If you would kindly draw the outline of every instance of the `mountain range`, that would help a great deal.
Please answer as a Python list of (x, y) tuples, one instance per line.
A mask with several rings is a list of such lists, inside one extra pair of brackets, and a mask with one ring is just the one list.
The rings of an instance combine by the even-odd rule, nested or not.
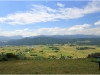
[(20, 35), (16, 36), (0, 36), (0, 40), (1, 42), (8, 41), (14, 39), (20, 39), (24, 38)]
[(78, 41), (83, 41), (87, 40), (94, 41), (95, 38), (96, 43), (96, 45), (99, 40), (100, 40), (100, 36), (94, 35), (42, 35), (27, 37), (23, 37), (19, 35), (17, 36), (7, 36), (9, 37), (4, 36), (0, 36), (0, 45), (26, 45), (41, 44), (57, 44), (55, 43), (59, 44), (72, 43), (74, 43)]

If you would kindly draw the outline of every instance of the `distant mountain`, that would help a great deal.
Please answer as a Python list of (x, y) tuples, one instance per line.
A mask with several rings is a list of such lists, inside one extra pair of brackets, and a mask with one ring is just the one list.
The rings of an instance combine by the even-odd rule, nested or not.
[(0, 40), (1, 42), (10, 40), (10, 38), (5, 36), (0, 36)]
[(21, 39), (17, 40), (11, 40), (6, 43), (6, 45), (33, 45), (37, 44), (35, 45), (42, 44), (51, 44), (58, 43), (65, 42), (65, 39), (60, 39), (47, 37), (33, 37), (35, 38), (30, 37), (32, 38), (28, 37), (26, 38)]
[[(76, 43), (77, 44), (84, 44), (91, 45), (89, 44), (93, 45), (96, 44), (94, 45), (99, 45), (100, 44), (99, 40), (100, 42), (100, 36), (97, 36), (93, 35), (95, 36), (91, 35), (92, 36), (86, 35), (80, 35), (82, 36), (78, 35), (69, 35), (71, 36), (65, 35), (55, 35), (51, 36), (47, 35), (49, 36), (44, 35), (40, 35), (40, 36), (31, 37), (27, 37), (22, 39), (15, 40), (11, 40), (4, 44), (9, 45), (31, 45), (46, 44), (68, 44), (68, 43), (72, 44)], [(87, 40), (91, 42), (84, 42), (83, 41), (87, 41)], [(82, 42), (76, 42), (78, 41), (82, 41)]]
[[(0, 45), (31, 45), (46, 44), (69, 44), (67, 43), (74, 44), (72, 43), (80, 44), (95, 45), (100, 45), (100, 41), (99, 43), (100, 39), (100, 36), (94, 35), (39, 35), (39, 36), (25, 37), (24, 38), (21, 36), (13, 36), (2, 38), (3, 39), (8, 40), (6, 42), (2, 40), (1, 42), (0, 40)], [(84, 42), (82, 41), (87, 41), (87, 40), (91, 42)], [(83, 42), (78, 42), (81, 41)]]
[(14, 39), (22, 39), (23, 37), (19, 35), (17, 36), (0, 36), (0, 41), (2, 41), (2, 42)]
[(5, 42), (0, 41), (0, 46), (5, 45)]
[(20, 35), (16, 35), (18, 36), (9, 36), (10, 39), (20, 39), (24, 38)]
[(80, 34), (82, 35), (53, 35), (49, 37), (58, 38), (68, 38), (72, 39), (77, 38), (100, 38), (100, 36), (96, 35), (84, 35)]
[(61, 40), (61, 38), (65, 39), (69, 39), (80, 38), (100, 38), (100, 36), (96, 35), (85, 35), (82, 34), (78, 35), (43, 35), (33, 36), (29, 38), (41, 37), (45, 37), (56, 38), (60, 38)]

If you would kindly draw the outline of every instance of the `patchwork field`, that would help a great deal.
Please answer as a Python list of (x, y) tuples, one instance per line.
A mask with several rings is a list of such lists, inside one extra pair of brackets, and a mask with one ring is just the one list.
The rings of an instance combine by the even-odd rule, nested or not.
[[(52, 58), (59, 59), (61, 57), (65, 57), (65, 59), (70, 58), (74, 58), (72, 59), (77, 58), (85, 58), (89, 55), (88, 54), (99, 52), (100, 52), (100, 47), (96, 46), (87, 46), (89, 45), (85, 46), (73, 45), (63, 44), (65, 45), (58, 44), (54, 44), (52, 45), (38, 45), (24, 46), (1, 46), (0, 49), (0, 55), (3, 55), (7, 53), (13, 53), (17, 55), (25, 56), (26, 58), (31, 59), (37, 58), (37, 59), (41, 58), (45, 58), (52, 59)], [(82, 48), (87, 48), (85, 49), (80, 49)]]

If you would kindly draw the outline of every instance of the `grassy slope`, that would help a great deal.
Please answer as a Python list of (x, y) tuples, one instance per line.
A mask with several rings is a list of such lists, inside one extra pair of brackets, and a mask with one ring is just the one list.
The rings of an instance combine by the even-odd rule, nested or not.
[(4, 62), (0, 62), (0, 74), (38, 74), (36, 73), (41, 74), (100, 74), (100, 71), (98, 69), (98, 63), (92, 61), (98, 61), (95, 59), (75, 59), (59, 60), (52, 60), (48, 59), (50, 60), (24, 60), (12, 61)]

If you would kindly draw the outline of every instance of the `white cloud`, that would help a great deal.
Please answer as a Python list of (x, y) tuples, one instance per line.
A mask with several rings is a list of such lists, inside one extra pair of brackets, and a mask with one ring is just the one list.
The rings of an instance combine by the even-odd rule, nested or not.
[(94, 23), (94, 25), (100, 25), (100, 19), (99, 21)]
[(32, 24), (40, 22), (56, 21), (59, 21), (60, 19), (67, 20), (72, 19), (76, 19), (84, 16), (88, 14), (99, 12), (100, 12), (100, 1), (92, 1), (90, 2), (85, 6), (82, 8), (74, 7), (70, 8), (66, 8), (65, 7), (63, 8), (59, 8), (64, 6), (64, 5), (60, 3), (56, 4), (61, 7), (58, 8), (57, 9), (53, 9), (49, 7), (41, 5), (31, 5), (33, 6), (32, 10), (24, 12), (18, 12), (13, 14), (9, 14), (5, 17), (0, 17), (0, 23), (5, 23), (13, 25), (19, 24), (18, 25)]
[(84, 24), (82, 25), (76, 25), (72, 27), (69, 28), (69, 31), (81, 31), (90, 27), (92, 25), (88, 24)]
[(57, 3), (57, 6), (62, 7), (66, 6), (65, 5), (61, 3)]
[(88, 14), (98, 12), (100, 12), (100, 1), (93, 0), (93, 1), (88, 3), (88, 5), (84, 7), (83, 14)]
[(42, 35), (72, 35), (79, 34), (83, 34), (90, 35), (88, 34), (95, 35), (100, 35), (100, 27), (96, 28), (98, 27), (94, 28), (91, 28), (91, 25), (89, 24), (84, 24), (80, 25), (76, 25), (72, 27), (68, 28), (61, 28), (57, 27), (51, 28), (40, 28), (35, 30), (31, 30), (28, 28), (22, 29), (22, 30), (8, 31), (3, 31), (5, 32), (1, 31), (0, 30), (0, 35), (4, 35), (5, 37), (5, 35), (8, 36), (17, 35), (21, 35), (25, 37), (31, 36)]
[(63, 35), (66, 34), (67, 30), (67, 28), (63, 28), (55, 27), (53, 28), (41, 28), (36, 31), (40, 36), (42, 34), (46, 35), (44, 34), (49, 35), (54, 35), (59, 34)]
[(12, 31), (2, 31), (1, 30), (0, 35), (5, 36), (10, 36), (17, 35), (21, 35), (25, 37), (39, 35), (35, 32), (28, 29), (30, 28), (26, 28), (24, 29)]
[(0, 26), (0, 32), (2, 30)]
[(0, 23), (2, 23), (6, 21), (6, 18), (1, 17), (0, 19)]

